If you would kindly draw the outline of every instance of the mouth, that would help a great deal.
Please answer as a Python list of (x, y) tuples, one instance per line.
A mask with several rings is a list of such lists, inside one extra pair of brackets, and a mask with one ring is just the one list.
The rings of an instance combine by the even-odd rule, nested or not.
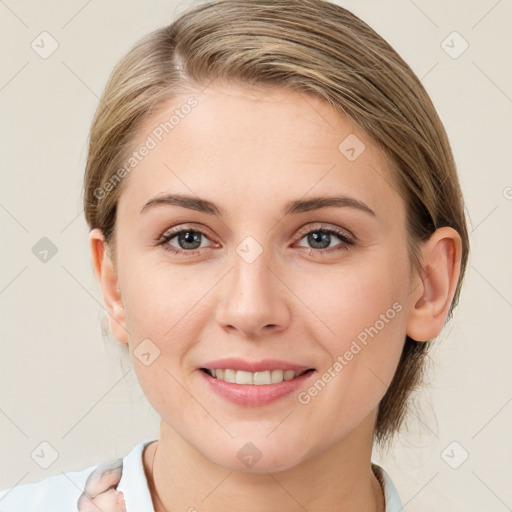
[(285, 381), (293, 380), (315, 371), (315, 368), (309, 368), (297, 370), (287, 369), (271, 369), (253, 372), (228, 368), (200, 368), (200, 370), (211, 377), (228, 383), (244, 385), (260, 385), (279, 384)]
[(263, 407), (292, 396), (302, 388), (306, 386), (316, 373), (316, 368), (283, 360), (277, 359), (250, 360), (235, 357), (206, 361), (197, 369), (208, 389), (222, 399), (241, 407)]

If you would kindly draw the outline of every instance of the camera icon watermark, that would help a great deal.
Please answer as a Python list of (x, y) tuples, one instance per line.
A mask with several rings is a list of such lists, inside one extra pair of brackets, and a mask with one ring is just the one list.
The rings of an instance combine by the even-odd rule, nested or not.
[(456, 441), (452, 441), (441, 453), (441, 458), (453, 469), (457, 469), (469, 458), (469, 454), (461, 444)]
[(42, 441), (31, 453), (31, 457), (37, 465), (44, 469), (48, 469), (57, 459), (59, 455), (56, 449), (47, 441)]
[(134, 350), (134, 355), (144, 366), (149, 366), (159, 357), (161, 352), (157, 345), (153, 341), (146, 337)]
[(260, 450), (252, 443), (248, 441), (237, 453), (237, 457), (246, 467), (251, 468), (262, 458), (262, 454)]
[(57, 253), (58, 249), (56, 245), (47, 237), (42, 237), (32, 248), (32, 253), (43, 263), (47, 263)]
[(364, 143), (354, 134), (350, 134), (339, 144), (338, 149), (348, 160), (352, 162), (356, 160), (364, 151), (366, 147)]
[(237, 254), (239, 254), (246, 263), (252, 263), (262, 254), (263, 250), (262, 246), (251, 236), (248, 236), (237, 246), (236, 250)]
[(469, 47), (469, 43), (465, 40), (461, 34), (456, 31), (452, 31), (441, 43), (441, 47), (452, 59), (456, 59), (460, 57)]
[(57, 41), (52, 35), (45, 31), (43, 31), (33, 40), (31, 44), (31, 48), (43, 59), (47, 59), (56, 51), (59, 46)]

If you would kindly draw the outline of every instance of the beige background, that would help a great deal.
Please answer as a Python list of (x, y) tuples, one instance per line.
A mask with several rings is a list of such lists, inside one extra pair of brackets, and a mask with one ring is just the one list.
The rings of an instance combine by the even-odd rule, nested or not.
[[(0, 32), (3, 61), (0, 71), (1, 157), (0, 219), (3, 245), (0, 273), (1, 340), (0, 449), (0, 489), (38, 480), (60, 472), (81, 469), (111, 457), (125, 455), (135, 443), (158, 437), (158, 418), (145, 400), (129, 364), (122, 364), (115, 340), (104, 341), (100, 328), (104, 314), (89, 258), (86, 227), (81, 207), (81, 190), (88, 128), (107, 77), (117, 60), (142, 35), (167, 23), (194, 2), (162, 1), (24, 1), (0, 0)], [(512, 510), (509, 461), (512, 455), (511, 426), (512, 414), (511, 339), (512, 297), (512, 176), (510, 158), (512, 135), (511, 1), (344, 0), (338, 2), (364, 19), (393, 45), (423, 81), (444, 122), (452, 144), (468, 207), (472, 248), (465, 288), (455, 318), (447, 327), (433, 350), (429, 386), (416, 397), (422, 415), (411, 414), (409, 431), (399, 437), (390, 453), (374, 455), (393, 478), (407, 511), (486, 512)], [(45, 60), (30, 47), (33, 40), (45, 30), (58, 42), (58, 49)], [(58, 452), (58, 458), (46, 470), (39, 467), (30, 455), (45, 440)], [(453, 60), (441, 44), (455, 30), (470, 44), (461, 56)], [(42, 237), (50, 238), (58, 252), (44, 264), (31, 251)], [(451, 37), (452, 52), (461, 48), (462, 40)], [(470, 457), (457, 469), (451, 468), (460, 462), (466, 450)]]

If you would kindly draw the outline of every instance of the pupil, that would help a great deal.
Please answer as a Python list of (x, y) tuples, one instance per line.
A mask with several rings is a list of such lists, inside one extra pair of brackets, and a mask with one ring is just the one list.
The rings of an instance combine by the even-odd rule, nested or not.
[[(312, 232), (308, 237), (308, 242), (315, 248), (325, 248), (329, 246), (330, 242), (330, 235), (329, 233), (321, 232)], [(322, 247), (322, 242), (327, 242), (327, 244), (323, 246)], [(320, 247), (316, 247), (316, 244), (320, 244)], [(322, 233), (319, 235), (318, 237), (318, 233)]]
[[(195, 249), (199, 247), (201, 243), (200, 238), (201, 234), (197, 232), (186, 231), (180, 234), (178, 238), (181, 247), (188, 249)], [(197, 246), (190, 247), (186, 244), (197, 244)]]

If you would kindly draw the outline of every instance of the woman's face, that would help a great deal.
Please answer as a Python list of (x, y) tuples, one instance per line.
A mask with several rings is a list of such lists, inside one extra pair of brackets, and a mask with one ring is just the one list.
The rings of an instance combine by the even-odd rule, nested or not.
[[(347, 439), (371, 441), (377, 407), (394, 374), (405, 339), (411, 287), (410, 266), (407, 250), (405, 204), (398, 194), (384, 156), (367, 136), (323, 101), (313, 96), (281, 89), (258, 92), (235, 87), (214, 87), (173, 97), (139, 131), (138, 146), (150, 149), (139, 151), (137, 164), (126, 177), (117, 212), (116, 237), (117, 279), (121, 300), (118, 318), (127, 331), (112, 323), (115, 336), (129, 345), (135, 369), (146, 396), (166, 424), (211, 461), (228, 468), (250, 469), (242, 454), (262, 454), (253, 471), (274, 471), (290, 468)], [(243, 361), (218, 362), (216, 368), (255, 369), (260, 361), (269, 371), (290, 365), (313, 370), (296, 380), (268, 385), (225, 384), (206, 375), (202, 368), (230, 357)], [(324, 208), (309, 201), (320, 198), (339, 198)], [(179, 205), (169, 195), (191, 198)], [(255, 377), (241, 373), (239, 379)]]

